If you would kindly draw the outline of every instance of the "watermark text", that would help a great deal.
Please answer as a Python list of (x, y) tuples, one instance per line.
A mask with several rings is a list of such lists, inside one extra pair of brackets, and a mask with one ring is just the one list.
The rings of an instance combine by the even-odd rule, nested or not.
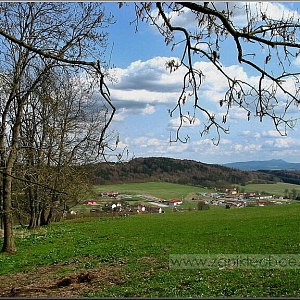
[(171, 254), (169, 257), (169, 265), (170, 269), (209, 269), (213, 268), (222, 269), (274, 269), (272, 268), (281, 269), (300, 269), (300, 254)]

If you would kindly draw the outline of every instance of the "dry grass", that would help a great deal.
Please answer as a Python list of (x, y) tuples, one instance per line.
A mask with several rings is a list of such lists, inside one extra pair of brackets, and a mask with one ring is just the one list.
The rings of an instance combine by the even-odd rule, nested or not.
[(69, 271), (62, 276), (66, 267), (66, 264), (60, 264), (44, 266), (27, 272), (22, 272), (0, 276), (0, 297), (44, 297), (67, 298), (82, 297), (83, 294), (99, 290), (108, 286), (117, 285), (122, 283), (122, 277), (120, 271), (121, 267), (120, 265), (95, 268), (88, 272), (86, 269), (79, 268), (78, 262), (74, 262), (68, 265)]

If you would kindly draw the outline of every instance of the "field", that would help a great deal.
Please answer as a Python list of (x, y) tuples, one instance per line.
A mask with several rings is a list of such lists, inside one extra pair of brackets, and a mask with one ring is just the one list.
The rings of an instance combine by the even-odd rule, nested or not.
[(283, 183), (284, 182), (279, 182), (275, 184), (249, 184), (244, 186), (240, 186), (241, 189), (242, 187), (245, 191), (246, 192), (254, 192), (258, 191), (260, 192), (264, 191), (278, 196), (282, 196), (286, 193), (284, 193), (285, 189), (289, 190), (290, 191), (294, 189), (300, 191), (300, 186), (295, 184)]
[[(170, 254), (299, 254), (300, 239), (299, 232), (300, 204), (263, 207), (252, 207), (240, 209), (222, 209), (176, 213), (137, 215), (126, 217), (81, 218), (57, 223), (34, 231), (18, 230), (17, 245), (19, 252), (13, 256), (0, 254), (0, 296), (30, 297), (186, 297), (296, 297), (300, 295), (299, 276), (299, 268), (288, 268), (242, 269), (222, 268), (172, 269), (169, 264)], [(146, 193), (161, 197), (170, 198), (188, 194), (193, 186), (184, 191), (182, 185), (167, 191), (156, 183), (144, 187), (137, 185), (118, 187), (112, 185), (111, 189), (129, 193)], [(100, 189), (111, 190), (106, 186)]]
[(121, 184), (98, 186), (95, 187), (95, 192), (98, 193), (108, 191), (117, 191), (123, 194), (150, 194), (156, 197), (164, 199), (181, 198), (181, 197), (185, 198), (189, 193), (196, 193), (198, 192), (211, 191), (206, 189), (199, 187), (184, 185), (162, 182), (149, 182), (145, 183), (135, 183)]
[[(188, 194), (192, 193), (203, 192), (213, 192), (215, 191), (195, 186), (183, 185), (161, 182), (149, 182), (147, 183), (136, 183), (120, 184), (97, 186), (95, 188), (95, 193), (98, 193), (108, 191), (118, 191), (119, 193), (136, 194), (142, 194), (147, 193), (160, 198), (165, 199), (179, 198), (181, 197), (185, 198)], [(279, 196), (283, 196), (286, 189), (290, 191), (293, 189), (300, 191), (300, 186), (298, 185), (280, 182), (274, 184), (249, 184), (244, 186), (240, 186), (240, 189), (244, 189), (246, 193), (247, 192), (260, 192), (265, 191), (265, 192)]]

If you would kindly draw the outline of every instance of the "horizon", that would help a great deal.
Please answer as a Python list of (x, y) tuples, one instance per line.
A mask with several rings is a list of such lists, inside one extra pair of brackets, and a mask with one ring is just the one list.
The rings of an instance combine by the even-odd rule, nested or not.
[(242, 163), (257, 162), (261, 162), (278, 161), (282, 161), (286, 163), (299, 164), (300, 164), (300, 162), (291, 162), (284, 159), (273, 159), (257, 160), (239, 161), (232, 161), (225, 163), (220, 164), (216, 163), (206, 163), (202, 161), (186, 158), (178, 158), (163, 156), (145, 156), (147, 157), (140, 156), (136, 156), (125, 162), (129, 162), (130, 160), (137, 159), (157, 158), (162, 158), (180, 160), (187, 160), (202, 163), (212, 165), (224, 165), (234, 163)]

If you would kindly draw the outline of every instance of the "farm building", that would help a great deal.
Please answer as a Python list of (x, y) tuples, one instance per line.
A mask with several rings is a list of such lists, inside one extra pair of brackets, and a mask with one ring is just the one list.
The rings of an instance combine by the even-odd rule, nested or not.
[(116, 197), (120, 194), (119, 193), (114, 191), (110, 191), (102, 193), (102, 196), (113, 197), (115, 198)]
[(83, 203), (86, 205), (98, 205), (98, 203), (96, 201), (92, 200), (88, 200)]
[(182, 204), (182, 199), (173, 199), (168, 201), (169, 203), (169, 207), (174, 207), (178, 205)]

